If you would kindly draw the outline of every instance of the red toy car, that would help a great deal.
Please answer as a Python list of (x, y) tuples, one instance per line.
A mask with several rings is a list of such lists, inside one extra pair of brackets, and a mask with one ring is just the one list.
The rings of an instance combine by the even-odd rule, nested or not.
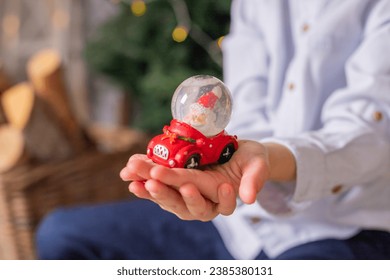
[(238, 149), (237, 137), (229, 135), (224, 130), (215, 136), (207, 137), (187, 123), (173, 119), (170, 125), (163, 128), (164, 133), (156, 136), (149, 142), (147, 149), (147, 156), (157, 163), (168, 167), (191, 168), (198, 168), (205, 165), (216, 163), (224, 163), (230, 160), (233, 154)]

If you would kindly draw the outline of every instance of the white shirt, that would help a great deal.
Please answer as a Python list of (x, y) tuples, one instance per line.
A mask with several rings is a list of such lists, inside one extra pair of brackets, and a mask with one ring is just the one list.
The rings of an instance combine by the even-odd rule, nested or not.
[(252, 259), (263, 249), (271, 258), (297, 245), (325, 238), (348, 238), (363, 229), (376, 229), (390, 231), (390, 0), (234, 0), (232, 6), (232, 21), (230, 33), (223, 42), (224, 60), (224, 78), (233, 95), (233, 115), (227, 131), (243, 139), (278, 142), (287, 146), (295, 156), (297, 164), (297, 181), (289, 184), (268, 183), (258, 196), (258, 203), (251, 205), (239, 205), (233, 215), (227, 217), (219, 216), (214, 221), (229, 250), (236, 259)]

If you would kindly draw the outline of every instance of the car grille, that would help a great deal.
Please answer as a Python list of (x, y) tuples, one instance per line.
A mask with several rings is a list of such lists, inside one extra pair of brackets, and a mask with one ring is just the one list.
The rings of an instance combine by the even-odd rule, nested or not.
[(165, 160), (168, 158), (169, 152), (167, 148), (165, 146), (161, 145), (160, 146), (159, 144), (154, 147), (153, 152), (154, 155), (159, 157)]

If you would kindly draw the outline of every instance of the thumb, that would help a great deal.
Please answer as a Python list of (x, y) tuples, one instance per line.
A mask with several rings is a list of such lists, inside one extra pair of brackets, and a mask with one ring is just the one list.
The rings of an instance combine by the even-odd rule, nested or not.
[(260, 158), (256, 158), (247, 163), (243, 171), (241, 180), (239, 188), (239, 196), (242, 201), (247, 204), (251, 204), (255, 202), (258, 193), (262, 188), (266, 181), (269, 177), (269, 169), (268, 165), (264, 160)]

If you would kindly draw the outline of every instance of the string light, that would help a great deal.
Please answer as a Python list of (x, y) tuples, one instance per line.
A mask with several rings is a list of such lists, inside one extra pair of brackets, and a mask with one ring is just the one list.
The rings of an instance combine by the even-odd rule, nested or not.
[(172, 33), (172, 36), (173, 40), (179, 43), (185, 41), (188, 35), (188, 31), (186, 27), (182, 26), (176, 26)]
[[(217, 40), (214, 40), (195, 23), (191, 20), (186, 2), (183, 0), (166, 0), (172, 8), (177, 22), (177, 25), (172, 32), (172, 39), (176, 42), (180, 43), (185, 41), (189, 36), (208, 53), (211, 58), (217, 65), (222, 66), (221, 47), (224, 36), (219, 37)], [(145, 14), (147, 9), (147, 4), (158, 1), (160, 0), (110, 0), (114, 3), (120, 2), (129, 4), (132, 12), (136, 16), (141, 16)]]
[(226, 36), (222, 36), (217, 39), (217, 44), (220, 49), (222, 48), (222, 44), (225, 37)]
[(141, 0), (133, 0), (131, 4), (131, 10), (135, 16), (141, 16), (145, 14), (147, 9), (145, 1)]

